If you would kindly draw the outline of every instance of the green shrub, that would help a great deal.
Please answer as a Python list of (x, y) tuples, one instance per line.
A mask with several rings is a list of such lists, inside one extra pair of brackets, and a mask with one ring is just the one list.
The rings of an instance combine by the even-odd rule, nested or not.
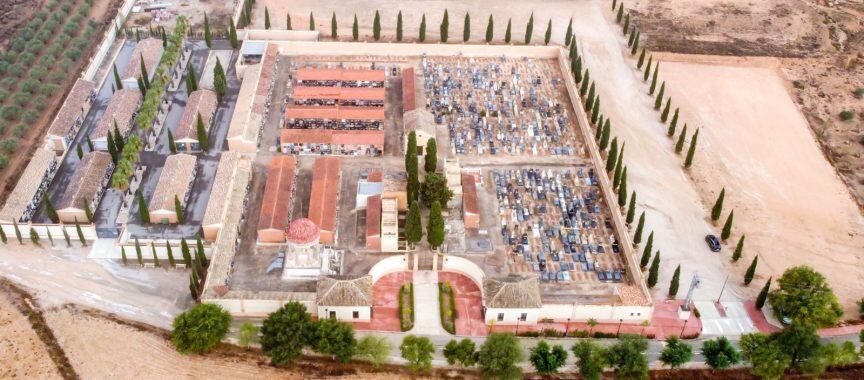
[(455, 297), (453, 289), (449, 282), (439, 283), (439, 304), (440, 318), (442, 323), (442, 327), (448, 332), (452, 334), (456, 334), (456, 323), (457, 313), (455, 303)]
[(13, 139), (6, 139), (0, 141), (0, 151), (2, 151), (5, 153), (14, 153), (18, 148), (18, 143), (17, 139), (11, 138)]
[(594, 332), (594, 338), (617, 338), (618, 335), (615, 333), (607, 333), (599, 331), (595, 331), (597, 332)]
[(546, 328), (541, 331), (541, 335), (544, 337), (563, 337), (563, 332), (553, 328)]
[(0, 153), (0, 169), (4, 169), (8, 166), (9, 162), (9, 161), (8, 157), (4, 154)]
[(24, 112), (23, 119), (25, 121), (29, 123), (34, 123), (39, 120), (40, 114), (38, 111), (32, 109), (28, 109), (28, 110)]
[(402, 285), (399, 291), (398, 306), (398, 312), (400, 320), (400, 327), (402, 331), (407, 331), (412, 329), (414, 324), (413, 293), (413, 284), (409, 283)]
[(16, 120), (20, 117), (21, 108), (17, 106), (11, 105), (5, 105), (0, 111), (0, 115), (3, 119), (9, 121)]
[(854, 119), (855, 115), (854, 111), (848, 110), (842, 110), (839, 115), (841, 119), (841, 120), (846, 121)]
[(172, 342), (176, 349), (183, 353), (194, 353), (198, 354), (210, 351), (214, 347), (225, 337), (229, 330), (231, 319), (229, 313), (219, 306), (214, 304), (199, 304), (191, 309), (178, 315), (173, 321)]
[(13, 136), (17, 137), (21, 137), (22, 136), (28, 131), (29, 127), (25, 124), (17, 124), (13, 129)]
[(864, 98), (864, 88), (860, 87), (858, 87), (853, 91), (853, 95), (854, 95), (856, 99), (860, 99)]

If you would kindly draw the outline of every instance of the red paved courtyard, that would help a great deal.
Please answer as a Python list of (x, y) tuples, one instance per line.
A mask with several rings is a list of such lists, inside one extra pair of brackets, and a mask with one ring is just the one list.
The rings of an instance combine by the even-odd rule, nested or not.
[(440, 283), (449, 282), (454, 290), (457, 317), (456, 322), (456, 335), (467, 336), (486, 336), (487, 330), (483, 320), (482, 309), (482, 299), (480, 289), (476, 283), (468, 277), (458, 273), (452, 272), (438, 272), (438, 278)]
[(397, 332), (401, 331), (398, 314), (398, 294), (399, 290), (403, 284), (412, 282), (413, 276), (412, 272), (399, 272), (386, 275), (379, 279), (373, 286), (373, 298), (372, 317), (371, 322), (360, 322), (352, 323), (357, 330), (385, 331), (390, 331)]

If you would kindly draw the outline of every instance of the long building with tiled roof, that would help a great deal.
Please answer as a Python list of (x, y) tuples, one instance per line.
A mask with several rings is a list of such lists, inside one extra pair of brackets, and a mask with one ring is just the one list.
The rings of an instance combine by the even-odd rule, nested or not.
[(46, 190), (47, 190), (59, 164), (54, 152), (46, 149), (36, 149), (23, 173), (18, 177), (18, 181), (15, 187), (7, 198), (6, 202), (0, 212), (0, 222), (27, 222), (38, 207)]
[[(61, 200), (54, 205), (60, 220), (65, 223), (72, 223), (76, 221), (87, 224), (87, 214), (93, 212), (101, 199), (113, 171), (114, 166), (110, 154), (103, 152), (95, 151), (85, 154), (76, 167), (71, 179), (66, 185)], [(88, 206), (90, 211), (85, 211)]]
[(294, 186), (297, 164), (295, 157), (291, 156), (277, 156), (272, 159), (270, 163), (258, 220), (258, 243), (285, 243), (285, 229), (288, 225), (293, 199)]
[(178, 152), (194, 152), (201, 151), (197, 125), (198, 116), (200, 116), (206, 132), (209, 132), (218, 103), (217, 97), (215, 92), (204, 89), (192, 92), (189, 96), (187, 103), (182, 116), (174, 134), (174, 139)]
[(312, 182), (309, 205), (308, 218), (314, 222), (320, 229), (320, 240), (322, 244), (335, 244), (337, 237), (337, 219), (339, 191), (341, 175), (339, 159), (334, 157), (318, 157), (313, 164)]
[(110, 101), (96, 127), (91, 131), (89, 136), (93, 143), (96, 150), (108, 151), (107, 138), (109, 132), (114, 133), (115, 129), (115, 120), (117, 128), (124, 137), (127, 137), (132, 128), (133, 122), (142, 98), (141, 92), (136, 89), (123, 89), (115, 91)]
[(96, 86), (94, 82), (82, 79), (78, 79), (73, 86), (46, 133), (46, 143), (47, 147), (61, 153), (68, 149), (70, 143), (74, 138), (83, 122), (92, 104), (93, 99), (95, 95)]
[(176, 209), (176, 201), (179, 200), (180, 206), (184, 208), (196, 174), (196, 156), (182, 153), (168, 156), (165, 162), (153, 195), (150, 200), (148, 209), (151, 223), (174, 224), (181, 222)]

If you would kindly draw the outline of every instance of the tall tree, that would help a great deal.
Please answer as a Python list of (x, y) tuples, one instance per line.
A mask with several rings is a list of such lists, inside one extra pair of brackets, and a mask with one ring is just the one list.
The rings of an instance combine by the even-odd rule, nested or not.
[(463, 42), (467, 42), (470, 38), (471, 34), (470, 17), (470, 15), (467, 11), (464, 18), (463, 27)]
[(630, 334), (623, 334), (618, 338), (618, 342), (606, 349), (606, 362), (614, 368), (615, 379), (647, 379), (649, 366), (646, 356), (644, 354), (648, 347), (648, 341), (644, 338), (638, 335)]
[(143, 83), (145, 88), (148, 89), (151, 87), (149, 79), (149, 72), (145, 64), (145, 62), (143, 58), (143, 54), (139, 54), (140, 62), (140, 69)]
[(674, 271), (672, 280), (670, 282), (670, 286), (668, 292), (668, 297), (674, 299), (676, 296), (679, 288), (680, 274), (681, 269), (679, 264)]
[(533, 34), (533, 22), (534, 24), (533, 12), (532, 12), (529, 18), (529, 20), (526, 26), (525, 38), (524, 39), (526, 45), (530, 44)]
[(401, 10), (398, 12), (397, 19), (396, 34), (396, 38), (397, 42), (401, 42), (403, 38), (403, 20)]
[[(13, 226), (16, 236), (17, 239), (20, 245), (23, 245), (23, 240), (21, 232), (19, 227), (17, 223), (17, 220), (13, 219)], [(77, 219), (76, 217), (76, 221), (77, 223)]]
[(427, 142), (424, 157), (424, 169), (426, 173), (435, 172), (437, 167), (437, 143), (435, 138), (430, 138)]
[(186, 268), (191, 268), (192, 266), (192, 259), (189, 247), (187, 242), (185, 238), (181, 238), (181, 252), (184, 262), (184, 264)]
[(489, 378), (509, 379), (514, 378), (521, 378), (521, 371), (517, 364), (523, 359), (523, 355), (519, 340), (514, 334), (508, 333), (491, 333), (481, 347), (478, 354), (478, 364), (482, 376)]
[(705, 341), (702, 346), (702, 351), (706, 360), (706, 364), (713, 369), (723, 369), (728, 368), (740, 362), (740, 354), (738, 351), (724, 335), (716, 339)]
[(447, 9), (445, 10), (442, 21), (439, 28), (440, 38), (441, 42), (446, 43), (449, 37), (449, 13)]
[(594, 83), (590, 81), (590, 74), (588, 68), (585, 69), (585, 74), (583, 75), (582, 84), (580, 88), (580, 96), (585, 96), (588, 90), (590, 83)]
[(122, 151), (125, 145), (124, 138), (122, 134), (119, 129), (119, 128), (115, 118), (113, 121), (114, 131), (113, 137), (115, 145), (116, 150), (117, 149), (118, 153)]
[(405, 235), (406, 239), (412, 246), (421, 241), (423, 234), (419, 202), (415, 200), (416, 201), (411, 202), (405, 224)]
[[(333, 13), (332, 11), (331, 22), (331, 38), (334, 40), (338, 40), (338, 28), (336, 16), (334, 11)], [(355, 15), (355, 21), (356, 19), (356, 13)]]
[(505, 33), (505, 37), (504, 39), (506, 44), (508, 44), (511, 42), (512, 34), (512, 18), (508, 19), (507, 28), (506, 26)]
[(354, 41), (358, 41), (359, 37), (359, 27), (358, 20), (356, 14), (354, 16), (352, 27), (352, 37)]
[(755, 272), (758, 262), (758, 256), (754, 256), (754, 257), (750, 265), (746, 271), (744, 277), (744, 283), (745, 285), (749, 285), (753, 278), (755, 274)]
[(213, 80), (214, 90), (217, 95), (218, 100), (220, 102), (227, 92), (227, 79), (221, 62), (217, 56), (217, 61), (214, 67), (214, 75)]
[(266, 30), (269, 30), (271, 28), (271, 24), (270, 20), (269, 11), (268, 7), (265, 6), (264, 19), (264, 26)]
[(407, 192), (408, 200), (411, 201), (418, 199), (419, 195), (419, 189), (418, 164), (416, 138), (416, 133), (412, 130), (408, 136), (405, 160), (405, 169), (408, 177)]
[(636, 30), (634, 34), (634, 41), (631, 48), (631, 55), (635, 55), (638, 50), (639, 44), (639, 40), (641, 35), (641, 31)]
[(659, 110), (662, 104), (662, 101), (664, 97), (665, 87), (665, 80), (661, 85), (660, 89), (657, 96), (655, 100), (654, 107), (655, 110)]
[(143, 195), (140, 189), (136, 190), (138, 201), (138, 212), (141, 222), (145, 224), (149, 224), (150, 222), (148, 206), (144, 199)]
[(165, 245), (166, 247), (166, 252), (169, 264), (169, 266), (173, 268), (177, 266), (176, 265), (175, 259), (173, 255), (173, 251), (171, 246), (167, 240), (166, 241)]
[(184, 211), (182, 203), (180, 201), (179, 197), (175, 194), (174, 200), (174, 204), (176, 216), (178, 221), (178, 223), (183, 224), (184, 222)]
[(688, 362), (692, 359), (692, 347), (688, 344), (673, 335), (665, 340), (665, 346), (661, 352), (660, 357), (660, 361), (673, 369), (678, 368)]
[(606, 364), (606, 353), (604, 348), (591, 340), (579, 340), (572, 348), (573, 353), (577, 360), (577, 367), (582, 378), (588, 380), (601, 380), (602, 372)]
[(671, 96), (667, 98), (667, 100), (666, 104), (661, 114), (661, 122), (665, 124), (668, 119), (668, 118), (671, 106)]
[(59, 218), (57, 213), (50, 198), (46, 193), (43, 197), (46, 209), (46, 213), (50, 220), (54, 223), (59, 223)]
[(565, 35), (565, 46), (570, 45), (571, 45), (571, 41), (573, 40), (573, 30), (572, 25), (573, 21), (572, 16), (568, 22), (568, 26)]
[(196, 236), (196, 259), (204, 265), (208, 265), (208, 261), (206, 257), (204, 249), (203, 242), (200, 235)]
[(698, 137), (700, 129), (698, 127), (697, 129), (691, 138), (690, 143), (684, 164), (685, 168), (691, 168), (695, 154)]
[(134, 243), (135, 241), (135, 250), (139, 266), (143, 266), (144, 265), (142, 252), (140, 244), (138, 238), (135, 238)]
[(83, 150), (80, 143), (78, 144), (76, 144), (76, 153), (79, 159), (79, 160), (83, 158)]
[(653, 59), (653, 55), (648, 54), (650, 55), (649, 56), (647, 64), (645, 65), (645, 69), (643, 77), (643, 82), (648, 80), (649, 76), (651, 75), (652, 67), (653, 67), (652, 63)]
[(641, 70), (644, 64), (646, 55), (646, 49), (643, 47), (641, 51), (640, 55), (637, 62), (637, 69), (639, 69)]
[[(207, 48), (212, 48), (212, 38), (210, 29), (209, 20), (207, 13), (205, 11), (204, 16), (204, 37)], [(265, 28), (269, 29), (269, 18), (267, 15), (266, 6), (265, 8)]]
[(198, 81), (196, 75), (194, 71), (193, 65), (189, 64), (187, 67), (186, 79), (187, 93), (191, 95), (191, 93), (198, 90)]
[(545, 340), (541, 340), (538, 344), (530, 349), (529, 359), (535, 369), (538, 373), (543, 375), (556, 373), (565, 363), (567, 358), (567, 351), (560, 345), (556, 345), (550, 346)]
[(667, 130), (667, 136), (671, 137), (674, 136), (676, 129), (679, 116), (679, 108), (676, 107), (676, 108), (669, 126)]
[(649, 235), (640, 260), (640, 267), (644, 270), (648, 265), (650, 260), (653, 247), (654, 232), (652, 231)]
[(400, 346), (401, 357), (406, 360), (408, 369), (415, 372), (420, 371), (425, 371), (431, 369), (432, 358), (435, 351), (435, 347), (429, 338), (425, 337), (420, 337), (410, 334), (404, 337)]
[(113, 69), (113, 73), (115, 84), (115, 88), (118, 90), (123, 89), (123, 87), (121, 79), (115, 62), (112, 65)]
[(315, 29), (315, 22), (313, 12), (310, 12), (309, 21), (309, 30), (314, 31)]
[(645, 212), (643, 211), (640, 215), (635, 232), (634, 233), (633, 242), (634, 244), (638, 244), (641, 242), (641, 238), (644, 226), (645, 218)]
[(770, 289), (772, 279), (770, 276), (769, 279), (765, 284), (758, 295), (755, 304), (756, 309), (761, 309), (764, 305), (767, 299)]
[(619, 6), (616, 16), (616, 23), (621, 23), (623, 16), (623, 0), (622, 2)]
[(229, 39), (231, 46), (233, 49), (237, 49), (239, 45), (239, 43), (237, 35), (236, 28), (232, 18), (229, 18)]
[(262, 325), (260, 343), (264, 354), (270, 357), (272, 364), (281, 366), (288, 365), (294, 360), (300, 357), (304, 348), (309, 346), (314, 337), (314, 325), (311, 318), (304, 305), (292, 300), (276, 311), (268, 315)]
[[(649, 88), (649, 95), (654, 95), (658, 79), (659, 71), (659, 60), (655, 63), (652, 77), (651, 84)], [(649, 58), (649, 64), (646, 70), (646, 81), (647, 79), (647, 74), (650, 70), (651, 65), (650, 64), (651, 59), (653, 59), (653, 56)]]
[(153, 259), (155, 267), (160, 267), (160, 264), (156, 250), (154, 242), (151, 241), (150, 246), (151, 244), (151, 252)]
[(787, 269), (778, 281), (778, 288), (769, 293), (769, 302), (777, 314), (787, 317), (793, 321), (806, 324), (814, 324), (821, 328), (835, 325), (837, 321), (843, 314), (843, 310), (824, 276), (807, 266), (798, 266)]
[[(78, 236), (80, 243), (81, 241), (82, 246), (87, 246), (87, 242), (84, 236), (83, 231), (76, 217), (75, 220), (75, 224), (76, 232)], [(16, 234), (18, 234), (19, 243), (21, 239), (20, 234), (17, 229), (17, 224), (16, 227)]]
[(548, 45), (551, 39), (552, 26), (551, 17), (548, 22), (546, 31), (544, 37), (544, 45)]
[(686, 123), (685, 124), (679, 136), (675, 146), (675, 153), (680, 154), (683, 149), (684, 144), (686, 140), (686, 136), (688, 127)]
[(376, 41), (380, 40), (381, 34), (381, 26), (380, 15), (378, 9), (377, 11), (376, 9), (375, 14), (373, 21), (373, 37), (375, 41)]
[(208, 135), (207, 130), (199, 112), (197, 115), (196, 123), (196, 127), (197, 135), (200, 147), (201, 150), (206, 152), (209, 146), (208, 141)]
[(422, 16), (421, 23), (419, 29), (419, 33), (418, 38), (421, 43), (425, 42), (426, 34), (426, 21), (425, 12)]
[(169, 149), (172, 154), (176, 154), (177, 152), (177, 148), (176, 143), (174, 139), (173, 134), (169, 127), (165, 129), (167, 129), (168, 141)]
[(737, 262), (740, 258), (742, 255), (745, 237), (745, 234), (741, 234), (743, 235), (740, 237), (732, 256), (732, 260), (733, 262)]
[(444, 220), (442, 214), (441, 205), (438, 200), (433, 201), (430, 209), (428, 226), (427, 227), (427, 240), (429, 243), (433, 250), (435, 250), (443, 244), (445, 235), (444, 230)]
[(616, 136), (612, 141), (611, 146), (607, 158), (606, 166), (605, 168), (607, 172), (611, 172), (615, 167), (617, 159), (618, 151), (618, 141)]
[(492, 40), (494, 35), (494, 30), (493, 17), (490, 13), (486, 29), (485, 38), (485, 39), (487, 43), (491, 43)]
[(624, 166), (622, 173), (622, 177), (619, 185), (618, 194), (618, 205), (623, 208), (627, 204), (627, 166)]
[(628, 206), (628, 210), (626, 216), (626, 222), (629, 226), (634, 221), (635, 217), (635, 204), (636, 196), (635, 191), (632, 191), (631, 194), (630, 200)]
[(172, 343), (179, 352), (200, 354), (208, 352), (214, 348), (228, 333), (231, 323), (231, 315), (219, 305), (207, 303), (202, 303), (195, 306), (189, 310), (178, 315), (173, 322)]
[(354, 335), (354, 329), (350, 324), (330, 318), (326, 318), (317, 321), (314, 325), (314, 338), (312, 342), (313, 349), (319, 353), (329, 355), (340, 362), (344, 363), (351, 359), (355, 352), (357, 342)]
[(656, 284), (658, 280), (659, 273), (660, 253), (659, 249), (655, 254), (650, 267), (648, 276), (647, 280), (647, 284), (649, 288), (653, 288)]
[(572, 65), (571, 66), (572, 72), (573, 70), (574, 79), (575, 83), (579, 84), (582, 80), (582, 64), (581, 57), (576, 57), (576, 58)]
[(711, 215), (711, 221), (718, 221), (722, 213), (723, 206), (725, 195), (725, 186), (719, 194), (712, 208)]
[(628, 30), (630, 27), (630, 16), (629, 11), (625, 16), (624, 23), (622, 29), (625, 36), (628, 34)]
[(292, 25), (290, 13), (286, 13), (286, 30), (292, 30)]
[(721, 239), (725, 241), (729, 238), (731, 234), (731, 230), (734, 217), (734, 210), (732, 210), (728, 216), (721, 232)]

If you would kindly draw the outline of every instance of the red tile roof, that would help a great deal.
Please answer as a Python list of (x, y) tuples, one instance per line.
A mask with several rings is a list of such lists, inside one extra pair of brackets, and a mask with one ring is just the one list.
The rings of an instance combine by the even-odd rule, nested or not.
[(295, 129), (283, 129), (280, 136), (280, 140), (282, 144), (288, 143), (303, 144), (313, 143), (322, 144), (351, 145), (368, 145), (375, 146), (380, 148), (384, 148), (384, 131), (370, 130), (340, 130), (318, 129), (311, 130)]
[(297, 70), (296, 76), (298, 81), (311, 80), (354, 81), (379, 81), (383, 82), (386, 78), (385, 70), (348, 69), (328, 69), (302, 68)]
[(376, 170), (368, 174), (366, 181), (368, 182), (372, 182), (379, 183), (383, 181), (383, 172), (379, 170)]
[(74, 120), (81, 114), (84, 107), (95, 89), (95, 83), (88, 80), (78, 79), (73, 86), (53, 121), (46, 135), (52, 135), (61, 138), (65, 138), (73, 126)]
[(479, 214), (478, 198), (475, 178), (472, 174), (463, 173), (461, 177), (463, 196), (463, 209), (466, 214)]
[(272, 159), (269, 166), (267, 181), (265, 187), (261, 209), (259, 215), (258, 230), (271, 229), (284, 230), (288, 223), (288, 218), (290, 210), (296, 170), (296, 159), (292, 156), (279, 156)]
[(288, 106), (285, 111), (285, 119), (315, 119), (338, 120), (376, 120), (383, 121), (385, 117), (384, 107), (314, 107)]
[(204, 89), (192, 92), (189, 96), (180, 121), (174, 134), (175, 140), (180, 140), (187, 139), (198, 140), (197, 119), (199, 113), (206, 130), (208, 131), (218, 103), (216, 92)]
[(402, 91), (403, 101), (403, 113), (410, 111), (416, 108), (415, 81), (415, 77), (413, 68), (408, 68), (403, 71)]
[(366, 238), (370, 237), (379, 236), (381, 232), (381, 195), (375, 195), (367, 198), (366, 221)]
[(385, 88), (381, 87), (377, 88), (355, 87), (330, 87), (308, 86), (296, 86), (293, 90), (292, 98), (297, 99), (325, 99), (348, 100), (385, 100)]
[(308, 217), (324, 231), (335, 232), (337, 202), (339, 190), (340, 170), (340, 163), (338, 158), (332, 157), (318, 157), (314, 163)]
[(287, 240), (291, 243), (298, 244), (307, 244), (312, 242), (319, 238), (320, 234), (320, 229), (313, 221), (307, 218), (301, 218), (293, 221), (289, 224), (285, 231)]

